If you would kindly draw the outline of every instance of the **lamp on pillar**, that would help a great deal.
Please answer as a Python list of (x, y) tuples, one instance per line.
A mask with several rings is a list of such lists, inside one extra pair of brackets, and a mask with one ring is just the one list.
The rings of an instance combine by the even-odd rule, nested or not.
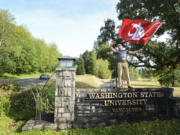
[(60, 61), (60, 68), (73, 68), (75, 65), (75, 60), (77, 60), (73, 57), (68, 56), (64, 56), (60, 58), (57, 59)]

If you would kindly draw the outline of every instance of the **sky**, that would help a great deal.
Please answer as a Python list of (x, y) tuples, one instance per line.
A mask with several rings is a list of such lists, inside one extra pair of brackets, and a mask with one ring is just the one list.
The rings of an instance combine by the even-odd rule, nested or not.
[(47, 43), (56, 43), (58, 49), (63, 55), (75, 57), (79, 57), (79, 55), (83, 53), (87, 50), (92, 50), (94, 43), (97, 39), (97, 37), (100, 33), (100, 28), (104, 25), (104, 21), (108, 18), (115, 20), (118, 25), (119, 21), (117, 20), (116, 5), (118, 0), (0, 0), (0, 9), (4, 9), (8, 10), (14, 16), (16, 20), (16, 24), (25, 26), (31, 33), (33, 37), (43, 39)]

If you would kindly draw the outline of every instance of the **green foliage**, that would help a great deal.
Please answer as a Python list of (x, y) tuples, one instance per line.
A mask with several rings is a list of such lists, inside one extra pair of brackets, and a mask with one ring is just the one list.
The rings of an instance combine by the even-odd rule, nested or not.
[(153, 76), (152, 72), (153, 73), (154, 72), (149, 69), (144, 68), (139, 70), (141, 71), (139, 72), (141, 77), (144, 78), (152, 78)]
[(7, 110), (7, 115), (13, 118), (14, 119), (27, 119), (33, 117), (35, 113), (35, 104), (32, 93), (31, 94), (30, 90), (24, 90), (26, 91), (16, 92), (11, 94), (10, 99), (10, 108), (8, 112)]
[(129, 71), (130, 79), (133, 80), (137, 80), (139, 77), (139, 70), (137, 68), (133, 67), (129, 67)]
[(34, 101), (34, 107), (37, 107), (35, 108), (37, 112), (38, 109), (42, 114), (54, 111), (55, 104), (54, 100), (55, 102), (55, 86), (54, 81), (53, 83), (49, 85), (50, 84), (46, 84), (46, 85), (42, 87), (43, 86), (36, 86), (31, 88), (30, 91), (32, 95), (32, 97)]
[(79, 59), (78, 58), (76, 62), (77, 66), (76, 74), (78, 75), (82, 75), (85, 74), (85, 67), (84, 60), (81, 55)]
[(94, 75), (95, 75), (100, 78), (105, 79), (107, 79), (111, 77), (111, 72), (108, 67), (109, 67), (109, 64), (107, 60), (99, 59), (98, 58), (95, 62), (94, 69)]
[(117, 64), (116, 59), (113, 53), (110, 51), (109, 44), (108, 42), (102, 43), (104, 42), (96, 41), (94, 44), (94, 50), (96, 54), (98, 59), (108, 60), (109, 64), (109, 68), (112, 72), (112, 76), (114, 77), (118, 76), (116, 74), (116, 70)]
[(55, 105), (55, 88), (56, 90), (55, 85), (55, 81), (54, 84), (52, 84), (45, 87), (47, 88), (44, 88), (45, 93), (43, 97), (42, 96), (44, 104), (46, 105), (45, 108), (45, 112), (54, 111)]
[(104, 23), (106, 24), (104, 26), (100, 28), (100, 33), (102, 33), (98, 36), (98, 40), (101, 40), (103, 43), (111, 39), (114, 39), (115, 37), (115, 26), (116, 28), (115, 23), (113, 20), (109, 19), (107, 19)]
[(161, 74), (160, 79), (158, 80), (160, 84), (166, 86), (167, 87), (171, 86), (175, 87), (176, 86), (180, 86), (180, 68), (177, 69), (170, 72), (165, 72), (165, 74)]
[(8, 96), (0, 96), (0, 116), (4, 116), (5, 112), (7, 112), (9, 110), (10, 106), (10, 100)]
[(180, 2), (178, 2), (174, 4), (174, 6), (176, 10), (176, 13), (177, 11), (180, 15)]
[(6, 90), (19, 91), (20, 89), (20, 85), (18, 83), (12, 82), (8, 82), (6, 83), (0, 84), (0, 88), (4, 90)]
[(176, 87), (180, 87), (180, 69), (179, 67), (177, 70), (176, 69), (174, 75), (175, 73), (175, 85)]
[(82, 56), (83, 60), (84, 58), (85, 72), (87, 74), (93, 74), (94, 70), (93, 71), (94, 64), (95, 66), (96, 55), (94, 51), (85, 51)]
[(46, 44), (43, 40), (37, 39), (32, 36), (30, 32), (22, 26), (19, 26), (14, 23), (14, 19), (10, 13), (6, 10), (1, 10), (0, 8), (0, 55), (1, 53), (0, 62), (0, 70), (1, 74), (4, 73), (20, 74), (24, 73), (41, 72), (50, 72), (54, 71), (57, 66), (59, 62), (58, 62), (57, 58), (61, 56), (61, 55), (57, 50), (57, 48), (55, 44)]
[[(97, 56), (97, 52), (99, 49), (97, 48), (92, 51), (85, 51), (82, 56), (80, 56), (79, 60), (77, 62), (78, 65), (77, 72), (78, 70), (77, 74), (84, 73), (82, 72), (83, 70), (83, 62), (84, 60), (85, 73), (90, 74), (92, 74), (96, 76), (104, 79), (106, 78), (110, 78), (111, 76), (111, 71), (109, 69), (109, 62), (107, 60), (103, 59), (97, 59), (96, 54)], [(104, 57), (108, 55), (108, 54), (106, 55), (105, 53)], [(95, 47), (97, 47), (96, 45)]]
[[(35, 104), (35, 100), (33, 94), (33, 93), (37, 93), (37, 90), (41, 95), (41, 102), (42, 108), (41, 108), (43, 113), (51, 111), (54, 111), (55, 92), (55, 85), (47, 85), (47, 86), (43, 88), (39, 86), (17, 92), (17, 91), (12, 92), (11, 95), (5, 97), (3, 96), (0, 97), (0, 116), (3, 114), (5, 114), (10, 117), (16, 120), (23, 119), (28, 119), (34, 117), (36, 111)], [(13, 87), (9, 87), (11, 88)], [(9, 89), (11, 90), (13, 89)]]

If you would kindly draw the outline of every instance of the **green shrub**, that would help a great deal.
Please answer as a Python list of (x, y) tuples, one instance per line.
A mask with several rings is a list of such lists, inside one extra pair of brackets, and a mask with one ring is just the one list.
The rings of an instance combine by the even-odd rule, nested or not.
[(33, 97), (33, 96), (30, 90), (23, 90), (25, 91), (17, 92), (15, 94), (15, 92), (11, 94), (10, 99), (10, 104), (11, 106), (9, 111), (7, 112), (9, 116), (14, 118), (15, 119), (27, 119), (33, 117), (35, 113), (35, 103)]
[(41, 104), (41, 109), (42, 113), (48, 112), (53, 110), (54, 112), (55, 91), (55, 87), (53, 86), (49, 86), (49, 85), (44, 88), (41, 86), (36, 86), (26, 90), (20, 91), (22, 92), (16, 92), (12, 93), (9, 100), (10, 102), (10, 110), (5, 112), (11, 117), (15, 119), (28, 119), (35, 116), (36, 108), (36, 103), (33, 95), (38, 96), (38, 94), (40, 94)]
[(10, 109), (10, 98), (5, 96), (0, 96), (0, 116), (2, 116), (6, 113), (4, 112), (8, 112)]
[(94, 69), (93, 68), (94, 72), (94, 76), (95, 75), (103, 79), (107, 79), (111, 77), (111, 72), (108, 67), (109, 67), (109, 64), (107, 60), (99, 59), (98, 58), (95, 62)]
[(85, 74), (85, 70), (84, 59), (81, 57), (77, 59), (76, 62), (77, 66), (76, 73), (77, 75), (81, 75)]
[(42, 98), (43, 100), (42, 101), (44, 105), (44, 111), (49, 112), (50, 111), (54, 111), (55, 105), (55, 85), (50, 85), (46, 86), (47, 87), (43, 90), (45, 91), (43, 96), (42, 94), (43, 97)]
[(139, 70), (138, 69), (133, 67), (129, 67), (129, 72), (131, 81), (132, 80), (137, 80), (139, 77)]
[(1, 89), (6, 90), (19, 91), (20, 89), (20, 85), (18, 83), (14, 82), (7, 82), (0, 85), (0, 87)]

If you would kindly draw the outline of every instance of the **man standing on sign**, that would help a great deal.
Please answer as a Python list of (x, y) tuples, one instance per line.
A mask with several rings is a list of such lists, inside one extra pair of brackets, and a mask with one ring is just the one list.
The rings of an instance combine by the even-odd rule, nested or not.
[[(141, 43), (145, 45), (147, 44), (150, 39), (158, 29), (161, 26), (162, 22), (157, 22), (159, 21), (152, 22), (144, 20), (138, 19), (136, 20), (124, 19), (120, 30), (119, 32), (119, 36), (124, 40), (130, 43), (137, 44)], [(141, 49), (137, 51), (130, 51), (124, 50), (121, 44), (118, 44), (118, 50), (115, 50), (113, 47), (114, 42), (112, 41), (110, 48), (116, 55), (118, 63), (118, 77), (119, 87), (122, 88), (121, 83), (122, 69), (126, 70), (125, 71), (128, 88), (133, 88), (131, 85), (130, 80), (128, 68), (127, 58), (127, 54), (135, 54), (142, 51), (142, 49)]]
[(140, 48), (142, 49), (135, 51), (131, 51), (125, 50), (121, 44), (118, 44), (118, 50), (114, 49), (113, 47), (114, 41), (112, 41), (110, 45), (110, 49), (113, 51), (116, 56), (118, 64), (117, 67), (118, 65), (118, 80), (119, 88), (122, 88), (121, 81), (122, 74), (122, 70), (124, 69), (127, 83), (128, 87), (129, 88), (133, 88), (133, 87), (130, 82), (129, 72), (128, 67), (127, 58), (127, 54), (135, 54), (140, 52), (144, 49)]

